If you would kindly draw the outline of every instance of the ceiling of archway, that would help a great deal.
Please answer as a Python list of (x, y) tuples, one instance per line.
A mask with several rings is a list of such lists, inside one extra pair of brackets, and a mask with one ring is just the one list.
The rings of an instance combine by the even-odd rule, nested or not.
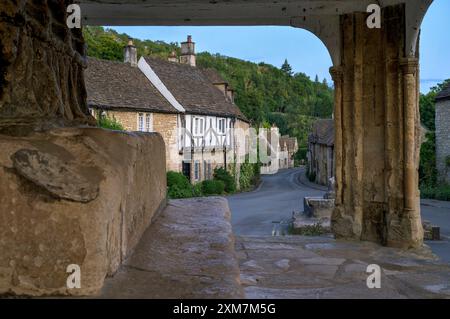
[(408, 2), (418, 2), (414, 0), (307, 0), (168, 0), (78, 0), (82, 5), (82, 11), (86, 24), (95, 25), (284, 25), (288, 26), (292, 24), (291, 20), (300, 17), (307, 19), (313, 19), (317, 17), (334, 16), (357, 11), (366, 11), (368, 5), (374, 3), (384, 6)]
[(78, 0), (82, 7), (83, 24), (88, 25), (131, 25), (150, 26), (165, 25), (170, 26), (193, 25), (199, 26), (268, 25), (292, 26), (307, 29), (319, 37), (328, 49), (335, 65), (339, 64), (340, 56), (339, 15), (354, 12), (365, 12), (370, 4), (376, 3), (383, 7), (402, 3), (406, 3), (406, 36), (407, 40), (406, 55), (413, 55), (415, 51), (417, 38), (422, 20), (429, 6), (433, 0)]

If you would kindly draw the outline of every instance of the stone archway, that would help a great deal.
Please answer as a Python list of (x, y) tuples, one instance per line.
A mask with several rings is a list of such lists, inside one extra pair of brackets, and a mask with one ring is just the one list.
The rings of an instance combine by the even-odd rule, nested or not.
[[(80, 124), (94, 124), (88, 112), (83, 78), (84, 44), (80, 30), (69, 30), (65, 24), (66, 8), (72, 1), (8, 1), (0, 8), (0, 131), (5, 155), (0, 156), (1, 166), (8, 168), (1, 172), (0, 202), (4, 211), (13, 211), (11, 215), (2, 214), (0, 244), (23, 249), (17, 253), (5, 248), (0, 260), (0, 268), (5, 269), (5, 288), (34, 293), (30, 286), (65, 293), (65, 268), (53, 269), (55, 260), (61, 259), (57, 251), (40, 251), (33, 236), (34, 227), (44, 228), (42, 241), (49, 245), (55, 244), (53, 229), (60, 231), (70, 226), (81, 244), (62, 253), (67, 260), (78, 260), (92, 278), (93, 285), (83, 292), (89, 293), (101, 287), (105, 274), (114, 272), (128, 251), (132, 249), (155, 212), (165, 203), (164, 156), (154, 158), (155, 166), (149, 168), (138, 154), (148, 157), (164, 153), (162, 141), (154, 136), (127, 136), (74, 127)], [(337, 238), (372, 241), (389, 246), (406, 248), (422, 246), (423, 237), (420, 216), (418, 182), (419, 136), (418, 82), (419, 78), (417, 42), (420, 24), (432, 0), (391, 0), (377, 1), (382, 7), (382, 29), (368, 29), (365, 23), (366, 9), (371, 0), (300, 1), (238, 0), (209, 2), (198, 0), (115, 1), (81, 0), (85, 24), (116, 25), (283, 25), (304, 28), (316, 34), (328, 48), (334, 64), (331, 71), (335, 83), (336, 163), (337, 205), (333, 218), (333, 227)], [(71, 198), (71, 202), (51, 201), (48, 193), (56, 190), (48, 185), (32, 187), (13, 171), (11, 155), (15, 154), (19, 165), (22, 160), (16, 146), (44, 150), (62, 161), (56, 161), (58, 167), (82, 172), (79, 179), (95, 177), (100, 186), (99, 200), (91, 204)], [(154, 178), (158, 186), (153, 198), (140, 196), (136, 185), (128, 185), (130, 172), (138, 177), (145, 189), (145, 177)], [(58, 271), (59, 277), (46, 280), (29, 273), (30, 264), (48, 262), (47, 272)], [(36, 202), (43, 217), (36, 226), (30, 209)], [(73, 160), (80, 151), (83, 156), (95, 169)], [(35, 133), (35, 129), (46, 129), (55, 127), (69, 127), (65, 130)], [(16, 230), (16, 213), (28, 228)], [(109, 147), (101, 148), (94, 141), (111, 141)], [(72, 239), (63, 236), (57, 241), (62, 247)], [(114, 157), (114, 150), (126, 150), (120, 160)], [(51, 213), (57, 208), (63, 211), (60, 217), (54, 218)], [(141, 208), (151, 207), (149, 216), (143, 216)], [(103, 188), (114, 193), (114, 202), (110, 200)], [(31, 183), (36, 182), (35, 176), (27, 176)], [(30, 162), (36, 153), (28, 152)], [(93, 225), (92, 218), (102, 222)], [(21, 287), (20, 277), (26, 279)], [(46, 158), (37, 164), (45, 165)], [(79, 215), (73, 219), (73, 211)], [(30, 255), (37, 258), (21, 258)]]
[[(201, 1), (182, 1), (164, 2), (152, 1), (151, 5), (132, 3), (103, 4), (99, 1), (82, 0), (84, 19), (87, 24), (113, 24), (176, 25), (259, 25), (264, 24), (287, 25), (306, 29), (318, 36), (329, 50), (334, 66), (330, 69), (335, 85), (336, 165), (337, 205), (333, 218), (333, 229), (338, 238), (374, 241), (385, 245), (408, 248), (422, 245), (422, 229), (420, 217), (418, 182), (419, 140), (418, 85), (418, 39), (421, 22), (432, 0), (404, 1), (400, 0), (380, 1), (382, 20), (382, 29), (369, 29), (366, 24), (367, 8), (373, 1), (306, 1), (273, 3), (268, 1), (231, 1), (206, 4)], [(121, 16), (122, 9), (127, 11), (127, 16)]]

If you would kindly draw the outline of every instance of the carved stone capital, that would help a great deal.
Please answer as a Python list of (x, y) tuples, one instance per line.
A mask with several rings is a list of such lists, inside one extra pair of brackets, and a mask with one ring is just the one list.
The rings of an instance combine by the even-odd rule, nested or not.
[(333, 66), (335, 67), (331, 67), (329, 71), (331, 75), (334, 82), (340, 82), (343, 78), (343, 68), (340, 66)]
[(404, 75), (411, 74), (416, 74), (418, 70), (419, 65), (419, 61), (417, 58), (413, 58), (409, 57), (407, 58), (403, 58), (400, 62), (401, 67)]

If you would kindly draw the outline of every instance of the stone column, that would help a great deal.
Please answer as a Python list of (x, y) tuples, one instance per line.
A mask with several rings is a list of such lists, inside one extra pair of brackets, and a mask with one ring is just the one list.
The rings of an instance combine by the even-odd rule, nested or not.
[(404, 169), (404, 207), (407, 212), (414, 210), (416, 206), (417, 194), (417, 164), (415, 159), (416, 157), (416, 141), (417, 139), (415, 135), (416, 127), (416, 110), (418, 106), (417, 95), (417, 89), (416, 85), (417, 81), (418, 63), (418, 58), (404, 58), (401, 63), (402, 68), (404, 99), (404, 156), (405, 160)]
[(341, 17), (342, 57), (339, 69), (332, 70), (335, 80), (336, 96), (336, 164), (337, 204), (332, 219), (332, 228), (337, 238), (372, 241), (385, 245), (406, 248), (421, 246), (423, 233), (421, 225), (418, 186), (418, 156), (420, 144), (417, 131), (419, 126), (418, 103), (418, 57), (400, 59), (405, 56), (405, 5), (399, 5), (382, 8), (382, 29), (368, 29), (366, 23), (367, 13), (358, 13), (346, 14)]
[(342, 167), (343, 163), (343, 158), (342, 160), (343, 152), (343, 139), (342, 135), (343, 133), (342, 110), (342, 90), (343, 72), (342, 68), (338, 66), (330, 68), (330, 73), (333, 79), (334, 83), (334, 91), (335, 95), (334, 108), (335, 134), (335, 146), (334, 150), (335, 156), (335, 176), (336, 198), (335, 203), (338, 208), (342, 203), (343, 181)]
[[(390, 213), (387, 219), (387, 245), (403, 248), (418, 247), (422, 245), (423, 241), (423, 231), (420, 213), (420, 195), (418, 189), (418, 174), (420, 143), (420, 137), (418, 134), (418, 130), (420, 123), (419, 114), (418, 83), (418, 75), (419, 65), (417, 57), (410, 57), (400, 60), (402, 84), (403, 103), (403, 131), (401, 136), (403, 148), (403, 183), (402, 187), (403, 193), (403, 210)], [(397, 161), (397, 165), (402, 164)]]

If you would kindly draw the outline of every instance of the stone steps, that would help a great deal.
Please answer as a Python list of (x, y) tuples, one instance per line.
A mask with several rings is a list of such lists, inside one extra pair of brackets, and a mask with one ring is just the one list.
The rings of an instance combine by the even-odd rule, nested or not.
[(114, 277), (107, 279), (101, 295), (104, 298), (182, 298), (186, 299), (197, 298), (244, 298), (243, 290), (239, 280), (240, 272), (234, 246), (235, 242), (230, 223), (230, 210), (226, 199), (218, 197), (203, 198), (171, 201), (164, 211), (145, 232), (139, 244)]

